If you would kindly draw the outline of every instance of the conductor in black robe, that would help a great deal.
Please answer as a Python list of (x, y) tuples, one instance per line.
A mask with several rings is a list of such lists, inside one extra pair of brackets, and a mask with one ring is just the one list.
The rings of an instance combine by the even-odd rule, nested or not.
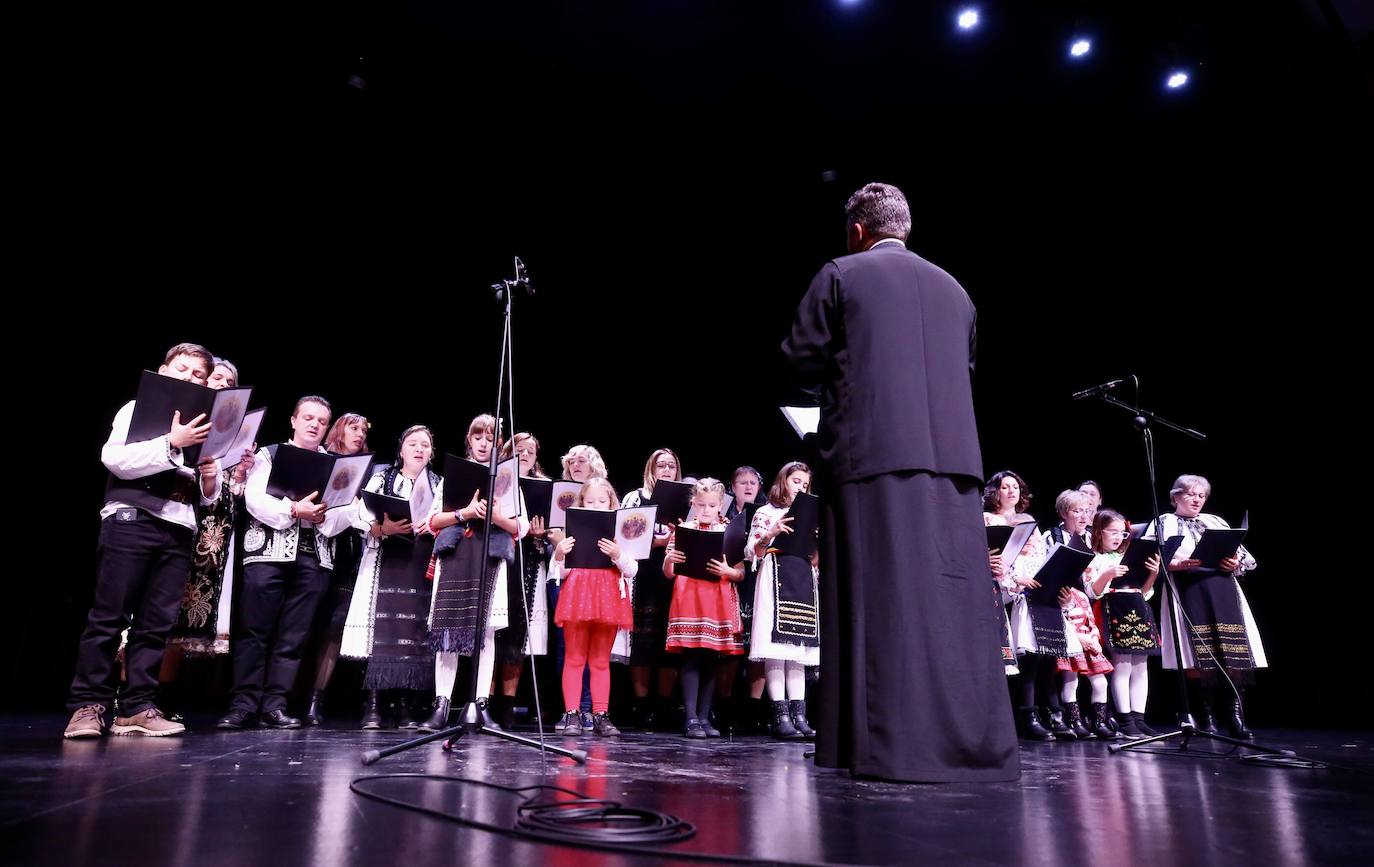
[(819, 387), (822, 420), (817, 440), (824, 478), (820, 586), (823, 714), (818, 729), (816, 762), (821, 767), (847, 768), (856, 776), (911, 782), (1008, 781), (1019, 777), (1018, 747), (1000, 650), (1000, 615), (991, 580), (981, 507), (982, 467), (972, 399), (976, 309), (958, 281), (904, 247), (912, 225), (908, 203), (899, 188), (875, 182), (855, 193), (846, 204), (848, 255), (826, 263), (810, 284), (782, 350), (804, 383)]

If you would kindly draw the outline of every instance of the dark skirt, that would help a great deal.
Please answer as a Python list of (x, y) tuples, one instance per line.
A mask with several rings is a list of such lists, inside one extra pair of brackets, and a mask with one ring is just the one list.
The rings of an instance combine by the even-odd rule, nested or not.
[[(463, 540), (454, 548), (440, 554), (429, 638), (430, 649), (435, 652), (453, 652), (472, 657), (480, 633), (485, 631), (493, 607), (492, 590), (501, 560), (486, 555), (482, 549), (480, 531)], [(479, 613), (479, 596), (485, 603)]]
[(740, 607), (740, 616), (743, 627), (742, 639), (745, 656), (747, 656), (750, 648), (753, 625), (754, 602), (758, 578), (757, 570), (750, 562), (744, 561), (745, 574), (738, 588), (738, 592)]
[(1242, 682), (1249, 682), (1256, 667), (1243, 614), (1236, 581), (1231, 575), (1211, 570), (1193, 570), (1173, 573), (1181, 605), (1191, 629), (1184, 634), (1191, 638), (1193, 654), (1197, 663), (1197, 669), (1205, 681), (1217, 677), (1222, 667)]
[[(509, 618), (508, 626), (495, 632), (496, 661), (504, 665), (519, 665), (524, 658), (524, 646), (536, 593), (543, 590), (537, 586), (540, 566), (545, 562), (543, 537), (536, 539), (528, 536), (520, 541), (519, 558), (508, 571), (506, 583)], [(523, 571), (523, 581), (513, 580), (518, 571)]]
[(1099, 624), (1105, 645), (1115, 654), (1159, 656), (1161, 652), (1161, 638), (1158, 626), (1149, 605), (1142, 594), (1130, 592), (1111, 592), (1102, 597), (1100, 608)]
[(677, 666), (677, 655), (666, 651), (669, 610), (672, 598), (674, 582), (663, 575), (663, 564), (667, 548), (657, 547), (651, 550), (650, 558), (640, 562), (634, 583), (633, 602), (634, 611), (630, 662), (631, 666)]
[(334, 556), (329, 588), (319, 607), (313, 629), (316, 640), (323, 641), (340, 638), (345, 625), (360, 564), (363, 541), (359, 532), (349, 529), (335, 538)]
[(377, 586), (372, 655), (369, 659), (364, 680), (364, 689), (400, 689), (430, 690), (433, 686), (433, 654), (429, 651), (427, 621), (430, 599), (430, 586), (425, 574), (433, 544), (433, 536), (420, 536), (414, 539), (393, 536), (383, 540), (377, 561)]

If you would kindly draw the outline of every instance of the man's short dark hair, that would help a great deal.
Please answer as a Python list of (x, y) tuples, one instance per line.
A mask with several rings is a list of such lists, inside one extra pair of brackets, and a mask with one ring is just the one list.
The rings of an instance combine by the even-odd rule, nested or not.
[(291, 414), (293, 418), (297, 415), (303, 403), (312, 402), (319, 404), (332, 414), (332, 405), (324, 397), (316, 395), (307, 395), (300, 398), (296, 403)]

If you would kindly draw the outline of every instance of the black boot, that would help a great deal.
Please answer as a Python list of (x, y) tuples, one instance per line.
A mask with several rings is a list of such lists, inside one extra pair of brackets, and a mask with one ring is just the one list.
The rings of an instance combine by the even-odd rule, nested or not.
[(1055, 735), (1043, 726), (1038, 717), (1036, 708), (1032, 707), (1018, 709), (1020, 736), (1026, 739), (1037, 741), (1056, 741)]
[(505, 696), (499, 692), (491, 694), (487, 697), (485, 702), (489, 715), (497, 726), (501, 726), (503, 722), (504, 710), (504, 702)]
[(789, 714), (794, 727), (804, 739), (815, 739), (816, 733), (809, 725), (806, 714), (807, 709), (805, 700), (791, 700), (789, 704)]
[(1116, 715), (1118, 723), (1118, 733), (1128, 739), (1137, 739), (1145, 736), (1143, 731), (1139, 726), (1137, 722), (1137, 715), (1129, 712), (1122, 712), (1118, 711)]
[(642, 731), (648, 731), (652, 729), (655, 718), (653, 699), (649, 696), (635, 697), (632, 707), (630, 725), (635, 729)]
[(156, 704), (157, 708), (162, 712), (164, 718), (173, 722), (185, 723), (185, 719), (182, 713), (182, 704), (180, 700), (180, 690), (175, 682), (159, 683)]
[(1108, 722), (1106, 702), (1094, 702), (1091, 707), (1093, 712), (1091, 731), (1097, 738), (1104, 740), (1117, 740), (1123, 736), (1112, 728)]
[(1130, 715), (1134, 722), (1135, 727), (1144, 737), (1152, 737), (1159, 733), (1152, 729), (1146, 724), (1143, 712), (1132, 712)]
[(654, 695), (654, 708), (650, 715), (654, 731), (682, 731), (684, 720), (677, 719), (676, 704), (670, 695)]
[(488, 699), (488, 705), (490, 714), (495, 721), (497, 725), (504, 729), (510, 728), (512, 724), (507, 724), (506, 718), (508, 705), (513, 716), (513, 702), (508, 701), (507, 697), (500, 693), (492, 695)]
[(750, 733), (759, 736), (769, 736), (771, 728), (771, 703), (765, 698), (761, 697), (757, 699), (750, 699), (750, 706), (752, 714), (752, 724)]
[(418, 726), (415, 709), (418, 701), (413, 700), (412, 695), (409, 691), (403, 691), (397, 701), (397, 728), (404, 730), (415, 730)]
[(1225, 719), (1225, 723), (1231, 736), (1238, 739), (1253, 740), (1255, 735), (1246, 725), (1244, 719), (1241, 699), (1238, 694), (1233, 700), (1231, 708)]
[(1071, 728), (1064, 722), (1062, 710), (1053, 710), (1049, 708), (1044, 708), (1043, 711), (1049, 723), (1048, 727), (1056, 738), (1064, 740), (1074, 740), (1078, 737)]
[(1209, 692), (1207, 688), (1194, 681), (1191, 691), (1196, 700), (1191, 703), (1196, 730), (1213, 734), (1217, 733)]
[(791, 718), (787, 701), (772, 701), (771, 706), (771, 719), (770, 732), (774, 738), (791, 740), (800, 738), (801, 734), (794, 726)]
[(310, 702), (307, 711), (302, 720), (306, 726), (319, 726), (323, 724), (324, 720), (322, 713), (322, 701), (323, 695), (322, 691), (315, 690), (311, 693)]
[(416, 727), (419, 732), (430, 733), (441, 731), (448, 727), (448, 719), (450, 712), (451, 702), (448, 696), (439, 696), (434, 699), (432, 715)]
[(733, 731), (734, 709), (734, 697), (722, 697), (718, 696), (710, 715), (707, 725), (727, 734)]
[(753, 711), (753, 703), (746, 693), (741, 694), (737, 686), (727, 702), (727, 711), (722, 728), (728, 736), (742, 735), (748, 732), (750, 718)]
[(365, 700), (364, 711), (361, 722), (361, 728), (366, 731), (375, 731), (381, 728), (380, 698), (378, 690), (367, 690)]
[(499, 731), (503, 730), (491, 713), (488, 698), (479, 698), (476, 702), (480, 724), (489, 729)]
[(1194, 716), (1197, 730), (1208, 733), (1215, 734), (1217, 730), (1214, 718), (1210, 706), (1203, 705), (1194, 712)]
[(1063, 706), (1069, 727), (1075, 739), (1089, 739), (1093, 734), (1084, 724), (1080, 708), (1077, 702), (1066, 702)]
[(671, 730), (677, 730), (683, 727), (688, 720), (689, 715), (685, 706), (681, 701), (673, 700), (667, 702), (669, 709), (665, 714), (667, 718), (664, 725), (671, 725)]

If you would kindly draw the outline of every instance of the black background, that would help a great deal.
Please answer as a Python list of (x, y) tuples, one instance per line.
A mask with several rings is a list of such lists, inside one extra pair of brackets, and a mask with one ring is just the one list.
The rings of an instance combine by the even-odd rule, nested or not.
[[(431, 424), (441, 450), (459, 450), (469, 417), (492, 406), (502, 320), (487, 288), (522, 257), (539, 293), (515, 304), (515, 423), (540, 437), (546, 470), (575, 442), (597, 445), (621, 494), (636, 485), (650, 450), (671, 445), (689, 473), (723, 475), (748, 462), (770, 476), (800, 448), (775, 406), (787, 393), (778, 345), (812, 273), (843, 250), (843, 201), (870, 179), (899, 184), (913, 205), (912, 249), (953, 273), (979, 307), (977, 406), (986, 472), (1015, 467), (1036, 494), (1032, 511), (1049, 523), (1056, 492), (1089, 477), (1102, 482), (1107, 504), (1140, 518), (1150, 509), (1142, 449), (1128, 414), (1069, 394), (1106, 379), (1138, 375), (1144, 405), (1210, 435), (1206, 443), (1158, 432), (1160, 494), (1179, 472), (1204, 473), (1215, 487), (1207, 509), (1236, 523), (1248, 510), (1259, 569), (1245, 584), (1271, 656), (1250, 704), (1258, 723), (1367, 725), (1355, 708), (1367, 703), (1360, 455), (1348, 362), (1363, 350), (1357, 311), (1368, 288), (1369, 38), (1333, 27), (1321, 4), (983, 4), (984, 27), (959, 35), (952, 4), (793, 2), (462, 4), (409, 0), (297, 8), (230, 7), (98, 13), (80, 55), (53, 73), (70, 97), (50, 149), (51, 187), (30, 216), (60, 252), (52, 271), (83, 300), (30, 329), (72, 340), (26, 379), (31, 411), (58, 422), (59, 436), (23, 467), (20, 484), (61, 488), (59, 521), (22, 520), (17, 643), (3, 670), (10, 702), (50, 708), (62, 700), (94, 579), (96, 518), (104, 478), (97, 457), (113, 414), (172, 343), (192, 339), (233, 360), (267, 412), (265, 440), (284, 438), (293, 399), (311, 392), (373, 419), (372, 448), (389, 452), (405, 425)], [(1095, 40), (1087, 62), (1070, 62), (1066, 48), (1076, 29)], [(1193, 75), (1188, 89), (1166, 93), (1161, 82), (1171, 62)]]

